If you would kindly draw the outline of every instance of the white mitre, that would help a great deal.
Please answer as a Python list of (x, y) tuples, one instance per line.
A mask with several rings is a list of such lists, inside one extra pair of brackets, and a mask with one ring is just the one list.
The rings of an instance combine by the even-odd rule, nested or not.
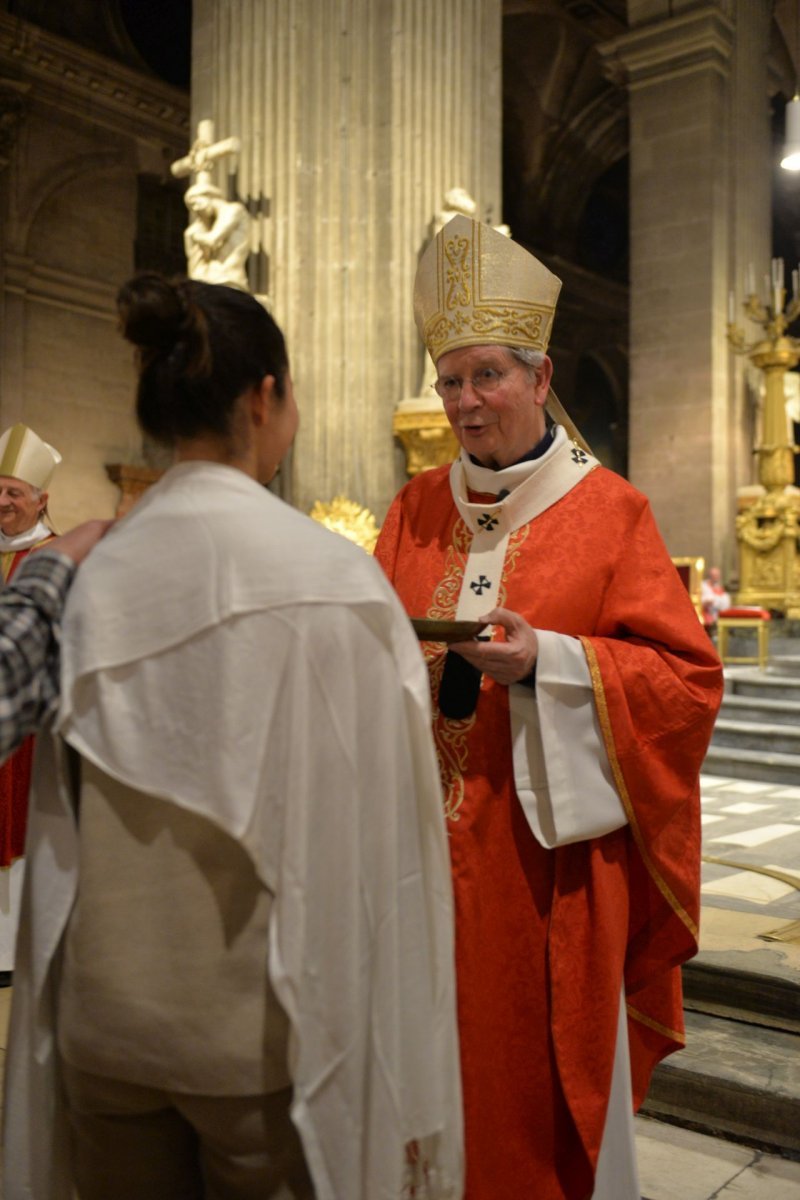
[(42, 440), (33, 430), (21, 423), (17, 423), (4, 432), (0, 438), (0, 476), (13, 477), (41, 490), (46, 490), (52, 478), (55, 468), (62, 460), (61, 454), (50, 445)]

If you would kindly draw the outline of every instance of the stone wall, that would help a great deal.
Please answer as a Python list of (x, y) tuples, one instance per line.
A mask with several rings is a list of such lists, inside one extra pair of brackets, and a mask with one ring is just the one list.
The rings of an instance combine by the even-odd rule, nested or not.
[(185, 151), (188, 138), (188, 99), (180, 91), (0, 12), (0, 114), (14, 114), (2, 124), (7, 134), (0, 148), (0, 428), (22, 420), (64, 455), (51, 487), (51, 515), (62, 530), (91, 515), (112, 515), (120, 494), (108, 477), (105, 464), (142, 462), (141, 439), (134, 420), (132, 350), (116, 333), (115, 290), (133, 271), (138, 176), (143, 173), (168, 177), (169, 162)]
[(612, 72), (618, 69), (629, 88), (631, 177), (630, 412), (629, 477), (649, 496), (669, 549), (673, 555), (701, 555), (722, 567), (727, 579), (736, 571), (735, 517), (737, 489), (752, 482), (752, 423), (741, 366), (735, 362), (726, 338), (728, 295), (734, 291), (741, 303), (748, 262), (761, 273), (768, 268), (770, 221), (770, 154), (768, 89), (770, 5), (764, 0), (734, 5), (725, 0), (671, 4), (666, 0), (628, 0), (629, 32), (602, 48)]

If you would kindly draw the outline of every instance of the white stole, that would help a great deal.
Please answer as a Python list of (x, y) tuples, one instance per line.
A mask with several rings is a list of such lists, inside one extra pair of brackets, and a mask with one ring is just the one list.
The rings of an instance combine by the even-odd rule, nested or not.
[[(475, 465), (464, 452), (452, 465), (450, 475), (451, 490), (459, 513), (473, 534), (455, 616), (457, 620), (476, 619), (496, 607), (510, 535), (558, 501), (600, 463), (571, 441), (561, 427), (557, 427), (553, 445), (540, 457), (497, 471)], [(468, 498), (468, 490), (496, 494), (508, 488), (508, 496), (489, 504), (472, 503)]]

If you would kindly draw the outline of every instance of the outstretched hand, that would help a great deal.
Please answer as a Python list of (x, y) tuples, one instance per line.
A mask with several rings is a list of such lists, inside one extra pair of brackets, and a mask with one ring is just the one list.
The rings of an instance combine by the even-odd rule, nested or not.
[(77, 564), (81, 562), (95, 545), (108, 531), (115, 522), (113, 519), (108, 520), (94, 519), (77, 526), (71, 530), (48, 543), (48, 549), (54, 549), (68, 556)]
[(508, 685), (518, 682), (527, 677), (533, 669), (538, 653), (538, 639), (535, 631), (520, 615), (505, 608), (497, 608), (480, 618), (487, 624), (501, 627), (505, 634), (505, 639), (488, 641), (472, 640), (450, 644), (449, 648), (460, 655), (479, 670), (501, 684)]

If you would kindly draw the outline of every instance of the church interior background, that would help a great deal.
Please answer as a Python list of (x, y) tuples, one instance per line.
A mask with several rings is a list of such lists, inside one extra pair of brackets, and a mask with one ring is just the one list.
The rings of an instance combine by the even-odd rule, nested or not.
[(465, 189), (483, 220), (502, 223), (564, 281), (551, 346), (558, 395), (599, 457), (649, 495), (671, 553), (719, 563), (729, 582), (738, 579), (736, 514), (756, 484), (762, 374), (727, 343), (730, 296), (741, 322), (747, 272), (769, 273), (771, 255), (785, 258), (787, 278), (800, 256), (800, 177), (779, 170), (785, 107), (795, 91), (798, 68), (798, 4), (792, 0), (353, 0), (187, 0), (161, 5), (134, 0), (0, 0), (0, 426), (23, 420), (61, 451), (64, 460), (50, 491), (52, 515), (61, 530), (92, 515), (109, 515), (166, 464), (135, 430), (130, 352), (115, 330), (114, 291), (137, 268), (183, 271), (184, 180), (174, 179), (169, 165), (187, 152), (200, 119), (212, 119), (217, 137), (238, 136), (242, 152), (216, 167), (216, 182), (248, 207), (253, 231), (248, 277), (287, 333), (302, 430), (278, 484), (284, 497), (305, 510), (343, 494), (381, 518), (406, 474), (406, 454), (392, 427), (399, 406), (420, 400), (428, 374), (412, 319), (411, 291), (416, 263), (453, 188)]

